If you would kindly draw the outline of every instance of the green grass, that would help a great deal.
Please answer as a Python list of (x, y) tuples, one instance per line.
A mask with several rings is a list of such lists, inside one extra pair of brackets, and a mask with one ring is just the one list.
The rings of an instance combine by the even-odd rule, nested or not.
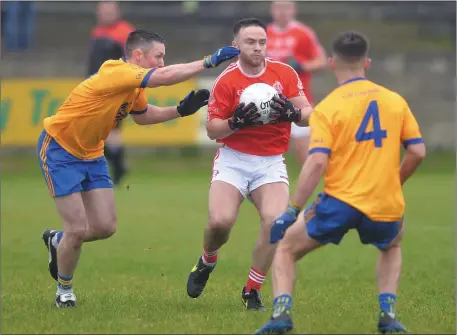
[[(40, 234), (46, 227), (59, 228), (60, 224), (53, 202), (49, 197), (36, 162), (24, 157), (2, 157), (2, 229), (1, 234), (2, 308), (1, 333), (252, 333), (268, 319), (271, 308), (271, 283), (269, 277), (262, 292), (268, 313), (245, 313), (240, 300), (240, 293), (248, 274), (251, 252), (258, 229), (258, 219), (255, 209), (248, 203), (244, 204), (230, 241), (221, 251), (219, 264), (202, 296), (195, 300), (188, 298), (186, 292), (187, 275), (201, 252), (202, 232), (207, 219), (207, 202), (211, 157), (204, 156), (198, 159), (148, 158), (131, 158), (132, 173), (126, 182), (130, 187), (117, 190), (118, 232), (111, 239), (85, 245), (74, 282), (79, 305), (75, 310), (57, 310), (54, 306), (55, 283), (47, 273), (47, 253)], [(404, 268), (397, 309), (402, 322), (414, 333), (455, 333), (455, 276), (454, 155), (431, 155), (405, 188), (407, 202), (406, 233), (404, 244)], [(330, 246), (309, 255), (298, 265), (298, 279), (293, 310), (297, 333), (375, 333), (377, 319), (377, 299), (374, 270), (377, 253), (374, 248), (361, 246), (356, 233), (350, 233), (339, 247)], [(290, 159), (290, 175), (294, 185), (296, 180), (297, 168)]]

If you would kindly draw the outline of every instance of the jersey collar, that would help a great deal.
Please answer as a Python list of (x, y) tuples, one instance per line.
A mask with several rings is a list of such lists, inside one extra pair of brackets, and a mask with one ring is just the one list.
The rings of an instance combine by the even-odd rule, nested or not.
[(121, 60), (122, 58), (122, 61), (127, 62), (126, 58), (124, 57), (126, 56), (122, 56)]
[(342, 86), (352, 82), (364, 80), (367, 80), (367, 78), (363, 77), (354, 77), (356, 78), (352, 78), (340, 84), (339, 86)]
[(244, 72), (240, 64), (240, 62), (238, 59), (237, 63), (236, 63), (239, 70), (243, 75), (249, 78), (257, 78), (261, 76), (265, 73), (267, 68), (267, 64), (268, 62), (266, 58), (265, 59), (265, 66), (263, 70), (257, 74), (253, 75), (248, 74)]

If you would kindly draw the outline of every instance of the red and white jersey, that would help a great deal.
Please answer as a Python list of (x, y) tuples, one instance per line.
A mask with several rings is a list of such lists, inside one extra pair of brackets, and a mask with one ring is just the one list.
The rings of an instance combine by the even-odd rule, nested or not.
[[(293, 68), (286, 64), (266, 58), (264, 71), (256, 75), (248, 75), (242, 71), (239, 62), (231, 63), (216, 80), (213, 86), (208, 105), (208, 121), (216, 118), (223, 119), (229, 119), (233, 114), (240, 101), (240, 97), (244, 89), (255, 83), (263, 83), (271, 85), (279, 92), (283, 94), (289, 99), (299, 96), (304, 96), (303, 86), (299, 77)], [(290, 137), (291, 123), (287, 122), (282, 122), (275, 124), (269, 124), (242, 129), (237, 131), (225, 138), (216, 140), (219, 143), (223, 143), (233, 149), (243, 153), (261, 156), (269, 156), (282, 154), (288, 150)]]
[[(300, 62), (309, 61), (315, 58), (322, 52), (322, 48), (313, 30), (307, 26), (297, 21), (293, 21), (286, 30), (281, 30), (273, 24), (267, 25), (267, 56), (273, 59), (283, 62), (287, 62), (288, 58), (293, 57)], [(310, 87), (311, 73), (307, 72), (301, 72), (299, 76), (304, 86), (304, 91), (310, 103), (312, 103), (312, 98), (310, 92)]]

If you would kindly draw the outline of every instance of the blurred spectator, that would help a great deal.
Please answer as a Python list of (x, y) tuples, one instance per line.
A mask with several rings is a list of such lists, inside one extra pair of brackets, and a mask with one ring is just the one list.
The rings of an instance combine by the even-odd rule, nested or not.
[[(92, 31), (90, 52), (88, 68), (88, 75), (95, 74), (104, 62), (111, 59), (115, 60), (121, 58), (124, 54), (124, 48), (127, 37), (135, 28), (126, 21), (121, 18), (121, 13), (118, 3), (114, 1), (103, 1), (98, 3), (97, 8), (97, 25)], [(121, 178), (125, 175), (126, 171), (124, 155), (124, 148), (121, 135), (120, 128), (122, 121), (118, 121), (115, 128), (111, 132), (108, 138), (105, 142), (105, 155), (113, 170), (113, 183), (117, 186), (120, 182)]]
[(24, 50), (30, 47), (33, 41), (36, 19), (36, 9), (35, 2), (31, 1), (2, 1), (3, 6), (2, 11), (2, 26), (3, 30), (2, 37), (4, 41), (4, 46), (7, 50), (14, 51)]
[(100, 1), (97, 6), (97, 25), (92, 31), (90, 53), (89, 59), (88, 74), (89, 75), (96, 73), (102, 64), (107, 60), (114, 59), (118, 59), (122, 57), (124, 53), (124, 46), (129, 33), (136, 29), (130, 24), (121, 18), (120, 9), (118, 3), (114, 1)]
[[(273, 1), (271, 5), (271, 14), (273, 21), (268, 27), (267, 31), (268, 41), (267, 56), (288, 64), (297, 72), (303, 85), (304, 91), (310, 103), (314, 102), (313, 101), (310, 88), (311, 77), (311, 73), (325, 68), (327, 63), (327, 59), (325, 51), (314, 32), (311, 28), (296, 20), (296, 4), (292, 1)], [(296, 126), (293, 122), (291, 132), (292, 142), (292, 146), (299, 163), (303, 164), (307, 156), (309, 135), (309, 128)]]

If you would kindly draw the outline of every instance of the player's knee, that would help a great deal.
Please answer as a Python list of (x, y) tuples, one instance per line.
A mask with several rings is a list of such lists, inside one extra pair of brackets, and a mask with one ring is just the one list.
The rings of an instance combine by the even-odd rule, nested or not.
[(86, 238), (90, 240), (103, 239), (107, 238), (111, 236), (116, 232), (117, 226), (117, 218), (115, 210), (114, 209), (108, 213), (95, 213), (98, 215), (93, 216), (89, 223), (90, 230), (89, 228)]
[(86, 224), (83, 222), (82, 224), (74, 225), (64, 231), (64, 237), (66, 244), (73, 248), (80, 248), (83, 243), (85, 239), (86, 233)]
[(286, 255), (295, 259), (295, 254), (293, 246), (289, 241), (283, 239), (278, 245), (276, 251), (276, 253), (283, 254), (281, 255)]
[(106, 218), (101, 222), (99, 222), (96, 229), (98, 237), (98, 238), (103, 239), (110, 237), (116, 233), (117, 227), (117, 219), (115, 213), (111, 216)]
[(99, 232), (101, 238), (106, 238), (110, 237), (116, 233), (117, 227), (116, 223), (114, 222), (108, 225), (102, 226)]
[(209, 218), (208, 224), (208, 228), (214, 232), (218, 232), (222, 233), (229, 232), (231, 229), (233, 225), (235, 220), (231, 215), (221, 214), (211, 214)]
[(275, 221), (281, 213), (281, 211), (276, 211), (268, 210), (260, 213), (261, 221), (262, 228), (266, 228), (269, 232), (270, 230), (273, 225)]
[(83, 242), (85, 238), (87, 226), (88, 221), (84, 211), (77, 211), (67, 212), (65, 216), (64, 223), (64, 236), (67, 244), (74, 248), (80, 247)]

